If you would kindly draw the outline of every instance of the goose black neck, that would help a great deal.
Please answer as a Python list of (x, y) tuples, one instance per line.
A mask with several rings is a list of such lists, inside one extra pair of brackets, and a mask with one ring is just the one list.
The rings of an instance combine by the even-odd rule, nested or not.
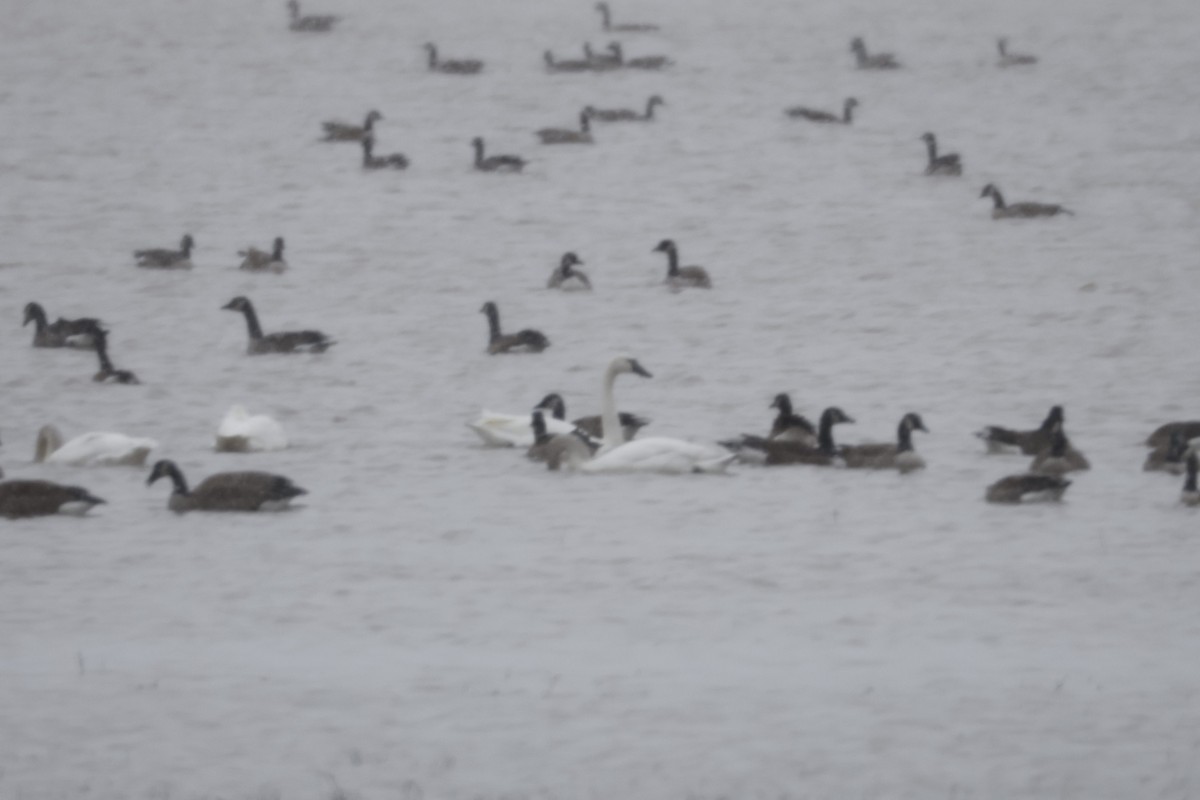
[(1065, 455), (1068, 445), (1068, 441), (1061, 429), (1057, 429), (1052, 440), (1050, 452), (1050, 456), (1056, 458), (1061, 458)]
[(489, 304), (485, 309), (485, 313), (487, 317), (489, 326), (489, 339), (494, 342), (501, 337), (499, 322), (498, 309), (493, 305)]
[(651, 98), (647, 103), (644, 118), (648, 120), (653, 119), (654, 110), (656, 103), (655, 99)]
[(531, 418), (531, 425), (534, 436), (535, 442), (540, 443), (547, 437), (546, 427), (542, 411), (540, 409), (533, 412)]
[(898, 442), (897, 451), (900, 452), (912, 451), (914, 449), (912, 443), (912, 427), (907, 417), (899, 423), (897, 434), (897, 440)]
[(284, 243), (282, 237), (275, 240), (272, 258), (274, 261), (282, 261), (283, 255)]
[(843, 122), (849, 125), (852, 121), (853, 104), (849, 103), (845, 103), (843, 111)]
[(607, 6), (601, 4), (598, 9), (602, 16), (603, 29), (606, 31), (610, 31), (611, 25), (610, 12)]
[(672, 245), (665, 249), (668, 260), (668, 276), (677, 276), (679, 273), (678, 256), (676, 247)]
[(437, 53), (436, 48), (432, 45), (427, 45), (426, 48), (428, 52), (428, 66), (432, 69), (437, 68)]
[(164, 471), (171, 480), (173, 485), (173, 494), (184, 496), (189, 495), (189, 489), (185, 478), (174, 462), (164, 465)]
[(834, 423), (833, 414), (827, 409), (822, 415), (820, 421), (818, 435), (818, 447), (824, 453), (831, 455), (836, 454), (836, 447), (833, 440), (832, 431)]
[(927, 148), (930, 166), (936, 163), (937, 157), (937, 149), (936, 140), (932, 137), (930, 137), (925, 140)]
[(1194, 453), (1188, 458), (1187, 465), (1187, 477), (1185, 483), (1184, 490), (1190, 492), (1197, 492), (1197, 477), (1200, 470), (1200, 462)]
[(92, 336), (95, 350), (99, 361), (101, 374), (111, 374), (114, 370), (113, 365), (108, 355), (107, 348), (107, 332), (100, 329), (93, 329)]
[(257, 340), (263, 338), (263, 333), (253, 306), (247, 300), (241, 309), (245, 317), (250, 338)]
[[(483, 159), (484, 145), (482, 141), (477, 139), (472, 142), (475, 152), (475, 164), (478, 165), (482, 163)], [(547, 58), (550, 58), (549, 53), (547, 53)]]
[(1064, 421), (1062, 410), (1059, 406), (1055, 406), (1050, 411), (1040, 427), (1042, 431), (1049, 433), (1054, 431), (1055, 427), (1061, 427)]
[(780, 395), (775, 402), (779, 412), (778, 415), (780, 419), (785, 419), (793, 415), (793, 407), (789, 397), (786, 395)]
[(1004, 209), (1006, 206), (1004, 199), (1001, 193), (997, 188), (993, 186), (991, 191), (991, 195), (993, 199), (995, 209)]

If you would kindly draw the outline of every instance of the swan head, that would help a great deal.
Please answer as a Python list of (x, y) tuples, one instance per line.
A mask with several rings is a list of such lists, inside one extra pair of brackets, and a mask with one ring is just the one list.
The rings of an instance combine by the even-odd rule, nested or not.
[(627, 357), (618, 357), (613, 360), (610, 365), (610, 369), (614, 374), (631, 373), (647, 378), (651, 378), (652, 374), (647, 371), (636, 359)]
[(250, 301), (244, 296), (237, 296), (229, 301), (226, 305), (222, 306), (222, 310), (231, 310), (240, 312), (244, 312), (251, 307)]
[(664, 239), (654, 248), (652, 252), (672, 252), (676, 250), (676, 246), (672, 239)]
[(982, 189), (981, 193), (980, 198), (991, 196), (996, 192), (996, 188), (993, 184), (989, 183)]

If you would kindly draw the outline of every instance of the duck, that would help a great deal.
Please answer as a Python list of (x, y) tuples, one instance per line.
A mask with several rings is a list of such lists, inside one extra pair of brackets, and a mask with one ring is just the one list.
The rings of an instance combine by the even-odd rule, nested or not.
[(855, 98), (847, 98), (844, 102), (842, 116), (827, 111), (810, 109), (806, 107), (793, 107), (785, 110), (786, 115), (793, 118), (800, 118), (819, 123), (827, 124), (831, 123), (848, 125), (852, 124), (853, 111), (859, 104)]
[[(495, 412), (484, 409), (476, 420), (467, 424), (482, 440), (486, 447), (527, 447), (533, 443), (532, 413), (514, 414)], [(567, 434), (575, 430), (576, 426), (565, 420), (565, 404), (559, 394), (551, 393), (543, 397), (534, 408), (534, 411), (549, 412), (550, 416), (544, 416), (543, 426), (551, 434)]]
[(443, 60), (439, 61), (436, 46), (432, 43), (425, 43), (424, 47), (428, 54), (428, 67), (430, 71), (446, 74), (461, 75), (472, 75), (480, 73), (483, 69), (483, 62), (475, 59), (453, 60)]
[(983, 189), (980, 198), (991, 196), (995, 204), (992, 213), (992, 219), (1026, 218), (1052, 216), (1060, 214), (1073, 215), (1073, 212), (1057, 204), (1048, 204), (1032, 202), (1023, 202), (1011, 204), (1006, 203), (999, 189), (993, 184), (988, 183)]
[(243, 512), (278, 511), (287, 509), (294, 498), (308, 493), (285, 476), (259, 471), (222, 472), (209, 476), (190, 491), (182, 473), (174, 461), (163, 459), (155, 463), (146, 482), (149, 486), (164, 476), (172, 481), (173, 489), (168, 502), (168, 509), (178, 513), (193, 511), (239, 511)]
[(35, 444), (34, 462), (84, 467), (105, 466), (143, 466), (149, 454), (158, 447), (158, 442), (153, 439), (110, 432), (87, 432), (65, 442), (59, 429), (50, 423), (39, 429)]
[(287, 6), (290, 13), (290, 30), (297, 32), (329, 32), (341, 18), (334, 15), (301, 15), (298, 0), (288, 0)]
[(532, 329), (523, 329), (514, 334), (501, 334), (500, 329), (498, 308), (494, 302), (488, 300), (479, 311), (487, 316), (489, 327), (489, 342), (487, 350), (488, 354), (518, 353), (522, 352), (539, 353), (551, 345), (548, 339), (542, 332)]
[(880, 53), (868, 56), (863, 38), (855, 37), (852, 41), (850, 47), (851, 52), (855, 55), (858, 69), (873, 70), (892, 70), (900, 68), (900, 64), (892, 53)]
[(553, 128), (545, 128), (538, 130), (536, 134), (543, 145), (568, 144), (593, 144), (593, 138), (590, 131), (588, 114), (584, 111), (580, 115), (580, 130)]
[(525, 160), (517, 156), (511, 155), (495, 155), (484, 158), (484, 140), (480, 137), (476, 137), (471, 141), (475, 151), (474, 166), (476, 170), (487, 172), (520, 172), (526, 164)]
[(724, 473), (737, 456), (723, 449), (665, 437), (652, 437), (626, 441), (619, 421), (614, 394), (614, 385), (617, 375), (634, 374), (648, 379), (652, 376), (635, 358), (617, 357), (612, 360), (605, 371), (601, 398), (603, 430), (611, 433), (594, 457), (578, 466), (579, 470), (586, 473), (648, 473), (671, 474)]
[(238, 251), (238, 255), (244, 257), (239, 269), (248, 271), (261, 272), (269, 272), (277, 274), (285, 272), (288, 266), (283, 256), (284, 242), (283, 237), (275, 237), (271, 251), (263, 251), (251, 246), (244, 250)]
[(590, 291), (592, 286), (587, 275), (573, 267), (585, 263), (573, 252), (567, 252), (562, 256), (558, 267), (554, 270), (547, 283), (547, 289), (556, 289), (565, 291), (584, 290)]
[(0, 482), (0, 516), (10, 519), (24, 518), (62, 514), (82, 517), (95, 506), (107, 502), (79, 486), (68, 486), (45, 480), (9, 480)]
[(193, 265), (190, 256), (195, 242), (190, 234), (185, 234), (181, 240), (179, 250), (175, 250), (160, 248), (136, 250), (133, 254), (139, 267), (169, 269), (191, 269)]
[(810, 447), (817, 447), (817, 431), (809, 420), (803, 416), (794, 413), (791, 399), (787, 393), (778, 393), (769, 407), (778, 410), (767, 438), (771, 440), (795, 442)]
[(1189, 442), (1180, 431), (1173, 431), (1166, 446), (1151, 451), (1147, 456), (1143, 467), (1143, 471), (1161, 471), (1176, 475), (1182, 474), (1186, 467), (1186, 458), (1189, 452)]
[(333, 142), (355, 142), (360, 141), (369, 136), (373, 135), (373, 127), (375, 122), (384, 120), (383, 114), (376, 110), (370, 110), (366, 115), (362, 125), (356, 125), (339, 121), (326, 121), (322, 123), (325, 135), (322, 141)]
[(1178, 433), (1186, 442), (1200, 437), (1200, 421), (1179, 421), (1166, 423), (1158, 427), (1147, 439), (1145, 443), (1148, 447), (1161, 448), (1168, 445), (1174, 434)]
[(630, 59), (625, 59), (621, 45), (617, 43), (613, 43), (608, 47), (615, 57), (617, 66), (627, 68), (647, 70), (660, 70), (674, 63), (667, 57), (658, 55), (637, 57)]
[(741, 460), (759, 462), (769, 466), (795, 464), (806, 464), (820, 466), (843, 466), (839, 450), (833, 440), (833, 428), (836, 424), (853, 423), (854, 419), (837, 407), (829, 407), (823, 410), (819, 423), (816, 448), (797, 440), (772, 439), (744, 434), (738, 439), (720, 443), (736, 454)]
[(1200, 491), (1197, 487), (1197, 476), (1200, 469), (1200, 460), (1194, 450), (1190, 450), (1186, 462), (1186, 479), (1181, 494), (1181, 503), (1190, 506), (1200, 505)]
[(1007, 50), (1007, 39), (1002, 37), (997, 40), (997, 47), (999, 55), (998, 66), (1005, 67), (1027, 65), (1031, 65), (1038, 62), (1038, 58), (1031, 55), (1009, 53)]
[(695, 266), (680, 267), (677, 248), (673, 240), (664, 239), (651, 252), (662, 252), (666, 254), (668, 259), (668, 271), (665, 283), (673, 289), (678, 290), (688, 287), (710, 289), (713, 285), (707, 272), (703, 267)]
[(547, 71), (556, 73), (581, 72), (592, 71), (593, 67), (590, 61), (582, 60), (556, 60), (550, 50), (544, 52), (543, 58)]
[(962, 174), (962, 166), (960, 156), (956, 153), (950, 153), (938, 155), (936, 138), (933, 133), (927, 132), (920, 137), (926, 144), (928, 155), (928, 163), (924, 174), (931, 176), (939, 175), (946, 176), (958, 176)]
[(93, 377), (93, 382), (104, 383), (109, 382), (128, 385), (139, 385), (140, 381), (134, 373), (128, 370), (116, 369), (108, 355), (107, 337), (109, 332), (98, 325), (92, 328), (91, 334), (99, 363), (99, 370)]
[(1035, 456), (1029, 468), (1030, 474), (1060, 476), (1069, 472), (1087, 470), (1091, 467), (1086, 457), (1071, 445), (1063, 430), (1061, 419), (1053, 425), (1050, 446)]
[(583, 47), (584, 57), (592, 70), (597, 71), (603, 71), (619, 69), (623, 65), (614, 48), (619, 46), (614, 43), (607, 47), (608, 53), (598, 53), (592, 50), (590, 43), (585, 43)]
[(653, 121), (655, 106), (667, 105), (660, 95), (653, 95), (647, 101), (644, 113), (629, 109), (598, 109), (592, 106), (585, 107), (585, 111), (591, 119), (603, 122), (638, 121)]
[(397, 153), (384, 156), (373, 156), (374, 136), (367, 136), (362, 139), (361, 144), (363, 152), (362, 165), (363, 169), (368, 170), (394, 169), (403, 170), (409, 166), (409, 160), (402, 154)]
[(273, 451), (287, 449), (289, 442), (281, 424), (270, 416), (261, 414), (252, 416), (242, 404), (233, 404), (219, 425), (215, 438), (214, 448), (218, 452), (233, 452), (240, 453)]
[(1060, 476), (1050, 475), (1018, 474), (1005, 477), (988, 486), (985, 493), (986, 502), (1001, 504), (1014, 504), (1036, 502), (1059, 501), (1072, 482)]
[(645, 23), (631, 23), (613, 24), (611, 20), (611, 11), (607, 2), (598, 2), (595, 6), (596, 10), (601, 14), (603, 30), (606, 32), (621, 32), (625, 33), (648, 32), (659, 31), (659, 26), (655, 24)]
[(575, 469), (593, 456), (600, 446), (600, 442), (589, 437), (577, 428), (568, 433), (548, 433), (543, 409), (535, 408), (531, 416), (531, 429), (533, 440), (526, 453), (528, 459), (547, 463), (547, 468), (552, 471), (558, 471), (564, 464), (571, 469)]
[(316, 330), (307, 330), (291, 332), (281, 332), (264, 335), (261, 328), (254, 308), (250, 300), (242, 295), (230, 300), (222, 309), (243, 313), (247, 324), (249, 339), (247, 353), (251, 355), (274, 353), (321, 353), (336, 343), (325, 334)]
[(49, 323), (43, 307), (38, 302), (28, 302), (24, 308), (24, 316), (23, 327), (31, 322), (35, 324), (32, 346), (42, 348), (51, 348), (68, 347), (82, 349), (94, 349), (95, 345), (92, 336), (93, 328), (101, 326), (101, 322), (94, 318), (81, 318), (70, 320), (61, 317), (53, 323)]
[(1015, 448), (1025, 455), (1037, 455), (1051, 446), (1055, 427), (1065, 423), (1063, 406), (1056, 405), (1051, 408), (1046, 417), (1038, 428), (1033, 430), (1019, 431), (996, 426), (987, 426), (975, 435), (986, 443), (989, 453), (998, 453), (1007, 452)]
[(895, 469), (904, 474), (926, 467), (925, 462), (914, 450), (912, 442), (912, 432), (917, 430), (928, 433), (920, 415), (914, 412), (908, 412), (901, 418), (897, 431), (897, 442), (893, 444), (877, 444), (845, 445), (840, 448), (839, 453), (847, 468), (882, 469)]

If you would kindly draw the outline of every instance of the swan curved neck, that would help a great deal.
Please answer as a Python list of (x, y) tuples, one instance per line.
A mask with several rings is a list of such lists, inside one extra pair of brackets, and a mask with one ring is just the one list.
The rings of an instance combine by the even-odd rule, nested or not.
[(618, 374), (617, 363), (609, 364), (603, 380), (602, 401), (601, 405), (602, 437), (606, 445), (610, 447), (615, 447), (625, 443), (624, 431), (620, 423), (615, 401), (614, 390), (615, 381)]

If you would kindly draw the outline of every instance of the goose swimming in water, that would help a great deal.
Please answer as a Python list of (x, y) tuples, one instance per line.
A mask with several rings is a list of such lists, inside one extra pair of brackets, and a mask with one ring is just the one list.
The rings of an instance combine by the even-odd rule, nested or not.
[(338, 121), (326, 121), (322, 123), (325, 134), (323, 141), (334, 142), (341, 142), (345, 141), (356, 142), (372, 135), (374, 123), (384, 119), (380, 112), (371, 109), (367, 114), (362, 125), (355, 125)]
[(249, 299), (239, 295), (220, 308), (242, 313), (246, 321), (249, 339), (247, 353), (251, 355), (275, 353), (322, 353), (336, 342), (320, 331), (309, 330), (263, 334), (255, 309)]
[(373, 155), (374, 139), (372, 134), (361, 139), (361, 146), (363, 151), (362, 168), (368, 170), (394, 169), (403, 170), (409, 166), (409, 160), (404, 155), (397, 153), (384, 156), (377, 156)]
[(81, 318), (70, 320), (61, 317), (52, 324), (48, 322), (46, 312), (38, 302), (30, 302), (25, 305), (22, 327), (33, 321), (35, 327), (32, 346), (42, 348), (53, 348), (68, 347), (82, 349), (94, 349), (95, 344), (92, 335), (93, 329), (101, 326), (101, 322), (94, 318)]
[(0, 517), (15, 519), (59, 514), (82, 516), (96, 505), (106, 503), (103, 499), (96, 497), (83, 487), (61, 485), (47, 480), (10, 480), (0, 482)]
[(142, 466), (150, 453), (158, 447), (158, 443), (152, 439), (109, 432), (91, 432), (82, 434), (64, 442), (62, 434), (54, 425), (45, 425), (39, 430), (35, 445), (35, 462), (84, 467), (103, 466)]
[(494, 302), (487, 301), (479, 311), (487, 316), (489, 328), (489, 342), (487, 350), (488, 354), (518, 353), (522, 352), (539, 353), (549, 347), (550, 343), (547, 337), (539, 331), (531, 329), (523, 329), (514, 334), (502, 334), (500, 329), (498, 308)]
[(925, 468), (925, 462), (914, 450), (912, 442), (912, 432), (917, 430), (928, 433), (919, 414), (909, 412), (902, 417), (897, 430), (897, 442), (893, 444), (878, 444), (844, 445), (838, 451), (847, 468), (882, 469), (896, 469), (902, 474)]
[[(721, 444), (736, 453), (744, 460), (761, 462), (768, 466), (794, 464), (806, 464), (820, 466), (841, 466), (843, 462), (833, 438), (833, 427), (837, 424), (855, 422), (838, 407), (829, 407), (823, 412), (819, 421), (817, 444), (815, 448), (797, 439), (771, 439), (744, 434), (737, 440), (726, 441)], [(757, 451), (763, 455), (753, 456), (748, 451)]]
[(629, 109), (599, 109), (589, 106), (584, 109), (590, 118), (603, 122), (636, 121), (652, 121), (654, 117), (654, 110), (656, 106), (665, 105), (665, 101), (658, 95), (653, 95), (647, 101), (644, 113)]
[(812, 109), (805, 107), (793, 107), (785, 110), (786, 115), (793, 118), (800, 118), (815, 122), (829, 124), (829, 123), (849, 125), (852, 123), (853, 109), (858, 106), (858, 101), (854, 98), (848, 98), (844, 101), (843, 112), (841, 116), (825, 111)]
[(194, 245), (194, 240), (190, 234), (186, 234), (182, 237), (179, 250), (163, 249), (162, 248), (137, 250), (133, 253), (137, 261), (137, 266), (148, 268), (181, 269), (191, 269), (193, 265), (190, 259), (190, 255)]
[(880, 53), (871, 55), (867, 53), (864, 41), (861, 37), (856, 37), (851, 41), (850, 50), (856, 57), (857, 68), (867, 70), (891, 70), (900, 68), (900, 64), (891, 53)]
[(668, 260), (668, 270), (665, 283), (673, 289), (677, 290), (688, 287), (708, 289), (712, 287), (711, 280), (706, 270), (699, 266), (690, 266), (680, 267), (677, 248), (673, 240), (662, 240), (652, 251), (666, 253)]
[(1072, 212), (1060, 205), (1031, 202), (1023, 202), (1010, 204), (1006, 203), (998, 188), (993, 184), (988, 184), (983, 188), (980, 197), (992, 197), (994, 204), (992, 219), (1026, 218), (1052, 216), (1063, 214), (1074, 215)]
[(531, 429), (533, 440), (526, 453), (527, 458), (536, 461), (544, 461), (550, 471), (557, 471), (565, 464), (572, 469), (576, 468), (593, 456), (600, 446), (600, 442), (589, 437), (577, 428), (568, 433), (548, 433), (543, 409), (535, 408), (531, 416)]
[(525, 159), (512, 155), (494, 155), (484, 158), (484, 142), (482, 138), (476, 137), (471, 141), (475, 152), (473, 165), (476, 170), (487, 172), (520, 172), (526, 164)]
[(1049, 448), (1053, 442), (1054, 427), (1063, 425), (1065, 420), (1063, 407), (1057, 405), (1052, 407), (1046, 417), (1038, 428), (1033, 430), (1019, 431), (996, 426), (988, 426), (974, 434), (985, 442), (990, 453), (998, 453), (1007, 452), (1014, 448), (1026, 455), (1036, 455)]
[(241, 512), (280, 511), (286, 509), (294, 498), (308, 493), (285, 476), (257, 471), (227, 472), (211, 475), (190, 491), (182, 473), (173, 461), (161, 460), (155, 463), (146, 484), (151, 485), (163, 476), (172, 480), (173, 488), (167, 508), (178, 513), (190, 511), (234, 511)]
[(289, 29), (296, 32), (329, 32), (341, 18), (334, 15), (301, 15), (298, 0), (288, 0), (287, 6), (290, 14), (290, 20)]
[(670, 66), (673, 62), (667, 56), (644, 56), (628, 59), (624, 57), (623, 49), (619, 43), (614, 43), (609, 46), (610, 51), (614, 54), (618, 66), (626, 68), (648, 70), (658, 70)]
[(932, 133), (926, 132), (919, 138), (927, 144), (928, 162), (924, 175), (958, 176), (962, 174), (962, 168), (960, 156), (956, 153), (938, 154), (936, 138)]
[(288, 266), (283, 256), (284, 242), (283, 237), (275, 237), (271, 251), (265, 251), (252, 247), (237, 252), (239, 256), (243, 256), (243, 260), (239, 268), (246, 271), (280, 273), (286, 271)]
[(622, 64), (615, 48), (619, 47), (618, 43), (613, 43), (608, 46), (608, 53), (598, 53), (592, 50), (590, 43), (585, 43), (583, 47), (584, 55), (585, 59), (590, 66), (592, 70), (599, 71), (613, 70), (621, 68)]
[(988, 503), (1011, 504), (1058, 501), (1072, 482), (1060, 476), (1050, 475), (1021, 474), (1008, 476), (992, 484), (986, 489), (985, 498)]
[(601, 14), (603, 29), (606, 32), (621, 32), (625, 33), (644, 32), (653, 32), (659, 30), (659, 26), (655, 24), (643, 23), (633, 23), (613, 24), (611, 20), (611, 11), (607, 2), (598, 2), (595, 6), (596, 10)]
[[(527, 446), (531, 443), (531, 414), (511, 414), (494, 412), (484, 409), (477, 421), (466, 424), (481, 437), (485, 445), (492, 447)], [(565, 421), (566, 411), (565, 403), (558, 393), (549, 393), (533, 408), (545, 412), (543, 425), (550, 434), (565, 434), (580, 431), (591, 439), (598, 441), (603, 439), (602, 418), (598, 415), (582, 417), (569, 422)], [(631, 413), (619, 412), (618, 419), (625, 440), (633, 439), (641, 428), (649, 424), (649, 420)]]
[(547, 71), (557, 73), (570, 73), (591, 71), (593, 68), (591, 61), (581, 60), (556, 60), (550, 50), (548, 50), (544, 52), (544, 61)]
[(428, 67), (430, 71), (439, 72), (444, 74), (465, 75), (472, 75), (480, 73), (483, 68), (483, 62), (476, 59), (446, 60), (439, 61), (436, 46), (432, 43), (426, 43), (424, 47), (428, 54)]
[(1037, 57), (1031, 55), (1010, 53), (1007, 50), (1007, 39), (1002, 37), (997, 40), (997, 47), (999, 55), (998, 66), (1003, 67), (1030, 65), (1037, 63)]
[(778, 393), (769, 407), (778, 410), (767, 438), (772, 440), (783, 441), (792, 441), (810, 447), (817, 447), (817, 431), (809, 420), (803, 416), (794, 413), (790, 396), (786, 393)]
[(1180, 498), (1182, 503), (1189, 506), (1195, 506), (1200, 505), (1200, 490), (1197, 486), (1198, 471), (1200, 473), (1200, 460), (1194, 450), (1190, 450), (1186, 460), (1186, 470), (1187, 474)]
[(102, 383), (110, 381), (117, 384), (136, 385), (141, 384), (136, 375), (128, 370), (116, 369), (109, 357), (107, 341), (108, 331), (97, 325), (92, 329), (91, 333), (99, 363), (99, 370), (93, 377), (93, 381)]
[(1174, 435), (1178, 433), (1186, 442), (1200, 437), (1200, 421), (1178, 421), (1166, 423), (1157, 428), (1146, 440), (1146, 446), (1158, 448), (1167, 446)]
[(545, 128), (538, 130), (536, 134), (544, 145), (567, 144), (593, 144), (593, 138), (590, 131), (588, 114), (584, 111), (580, 115), (580, 129), (576, 130), (553, 128)]
[(273, 451), (287, 449), (289, 441), (279, 422), (267, 415), (251, 415), (247, 409), (240, 404), (234, 404), (229, 410), (219, 425), (215, 440), (215, 451), (220, 452), (233, 452), (240, 453)]
[(547, 282), (547, 289), (557, 289), (565, 291), (580, 290), (591, 290), (592, 286), (588, 277), (584, 272), (573, 268), (577, 265), (582, 265), (583, 263), (574, 252), (567, 252), (562, 257), (559, 264), (554, 271)]
[(1180, 431), (1173, 431), (1166, 445), (1151, 451), (1147, 456), (1143, 467), (1143, 471), (1161, 471), (1175, 475), (1182, 474), (1185, 470), (1187, 456), (1189, 452), (1189, 443)]
[(1036, 455), (1029, 469), (1030, 474), (1060, 476), (1069, 472), (1087, 470), (1091, 467), (1086, 457), (1071, 445), (1063, 430), (1061, 420), (1055, 423), (1052, 429), (1050, 446)]

